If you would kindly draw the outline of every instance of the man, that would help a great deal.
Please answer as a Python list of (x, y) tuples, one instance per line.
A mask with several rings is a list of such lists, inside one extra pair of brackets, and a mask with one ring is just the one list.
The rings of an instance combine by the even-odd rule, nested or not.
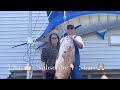
[[(83, 41), (81, 37), (79, 36), (74, 35), (75, 33), (75, 29), (74, 25), (70, 25), (72, 24), (68, 25), (67, 26), (67, 36), (68, 36), (73, 40), (75, 48), (75, 61), (73, 70), (71, 71), (71, 75), (70, 75), (72, 79), (81, 79), (82, 75), (81, 76), (80, 63), (80, 53), (79, 55), (80, 51), (79, 53), (80, 50), (78, 49), (83, 49), (83, 45), (84, 47), (83, 42)], [(60, 44), (62, 42), (64, 37), (60, 40)]]

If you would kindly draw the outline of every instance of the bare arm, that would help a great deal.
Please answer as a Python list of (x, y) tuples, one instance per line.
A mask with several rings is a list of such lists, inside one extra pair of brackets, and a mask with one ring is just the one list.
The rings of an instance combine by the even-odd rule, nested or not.
[(71, 36), (68, 36), (73, 40), (74, 40), (80, 49), (83, 49), (83, 44)]
[(46, 66), (45, 62), (42, 62), (42, 71), (45, 72), (46, 71), (45, 66)]
[(77, 44), (80, 49), (83, 49), (83, 44), (73, 38), (73, 39)]

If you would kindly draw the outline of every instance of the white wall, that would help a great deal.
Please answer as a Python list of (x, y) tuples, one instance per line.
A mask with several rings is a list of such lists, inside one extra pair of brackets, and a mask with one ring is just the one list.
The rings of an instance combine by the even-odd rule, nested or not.
[(99, 35), (95, 32), (87, 34), (82, 36), (84, 43), (85, 47), (84, 48), (81, 52), (81, 63), (82, 67), (84, 65), (89, 66), (96, 67), (99, 65), (97, 64), (103, 63), (105, 65), (105, 69), (119, 69), (120, 67), (120, 46), (109, 46), (108, 41), (110, 35), (115, 34), (120, 34), (120, 28), (115, 28), (117, 29), (113, 28), (115, 29), (111, 29), (106, 32), (105, 38), (104, 40), (98, 36)]
[[(20, 67), (24, 69), (24, 68), (27, 63), (23, 60), (23, 56), (24, 56), (27, 50), (27, 46), (26, 45), (17, 47), (15, 48), (11, 48), (12, 46), (24, 43), (27, 41), (28, 30), (29, 24), (29, 12), (27, 11), (0, 11), (0, 78), (6, 78), (10, 74), (9, 69), (9, 65), (13, 66)], [(32, 30), (35, 30), (32, 35), (33, 39), (35, 39), (35, 35), (36, 36), (43, 25), (43, 24), (47, 19), (47, 24), (46, 24), (44, 29), (41, 31), (41, 35), (42, 34), (46, 27), (48, 23), (46, 11), (33, 11), (32, 14)], [(34, 66), (36, 66), (40, 64), (40, 50), (37, 50), (36, 53), (33, 63)], [(33, 58), (34, 52), (35, 50), (33, 46), (32, 53), (32, 60)], [(25, 56), (26, 61), (27, 60), (27, 56)], [(38, 44), (34, 47), (36, 48), (38, 45)], [(34, 24), (37, 23), (36, 25)]]

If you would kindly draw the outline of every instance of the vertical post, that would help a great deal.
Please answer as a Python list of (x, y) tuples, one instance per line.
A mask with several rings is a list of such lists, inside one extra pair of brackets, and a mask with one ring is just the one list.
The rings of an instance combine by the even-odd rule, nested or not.
[(63, 38), (65, 33), (66, 29), (65, 31), (65, 27), (66, 15), (66, 11), (64, 11), (63, 21), (64, 20), (63, 26), (64, 24), (63, 31)]
[[(28, 37), (28, 48), (27, 46), (28, 50), (28, 66), (32, 67), (31, 66), (31, 47), (32, 41), (31, 43), (32, 38), (31, 40), (32, 30), (32, 11), (29, 11), (29, 24)], [(31, 77), (31, 70), (27, 70), (27, 79), (30, 79)]]
[(91, 79), (91, 71), (88, 71), (87, 75), (88, 73), (87, 79)]

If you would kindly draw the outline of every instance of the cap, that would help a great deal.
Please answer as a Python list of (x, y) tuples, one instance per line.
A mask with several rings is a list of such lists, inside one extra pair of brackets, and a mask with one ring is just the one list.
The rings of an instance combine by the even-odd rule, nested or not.
[(73, 25), (69, 24), (71, 25), (67, 25), (67, 29), (75, 29), (74, 25)]

